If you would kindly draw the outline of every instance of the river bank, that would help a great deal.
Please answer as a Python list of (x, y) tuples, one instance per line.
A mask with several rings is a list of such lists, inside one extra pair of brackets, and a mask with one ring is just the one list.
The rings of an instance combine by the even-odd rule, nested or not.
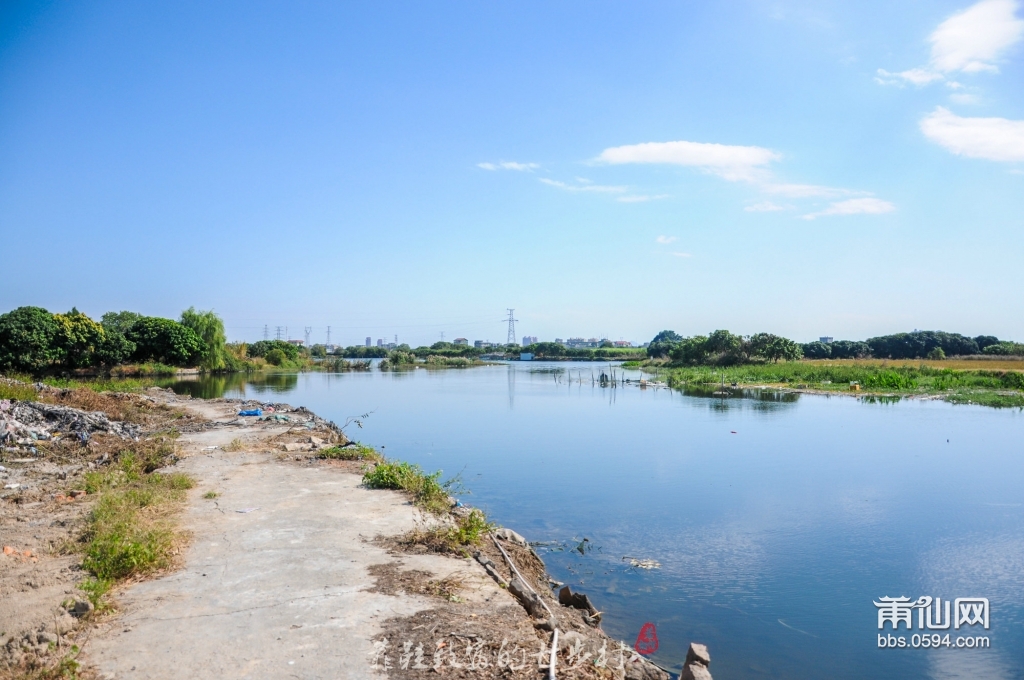
[(768, 389), (786, 392), (831, 395), (839, 394), (886, 399), (938, 399), (955, 404), (969, 404), (1003, 408), (1024, 408), (1024, 361), (1004, 358), (978, 360), (914, 361), (870, 360), (815, 360), (729, 366), (682, 366), (655, 361), (626, 365), (652, 374), (670, 387), (684, 391), (708, 392), (704, 395), (729, 396), (735, 390)]
[[(664, 673), (600, 631), (600, 615), (589, 601), (569, 591), (556, 598), (541, 560), (515, 532), (500, 532), (455, 554), (438, 552), (422, 537), (438, 526), (451, 526), (465, 507), (440, 516), (419, 509), (402, 492), (371, 490), (362, 485), (366, 463), (317, 457), (319, 451), (348, 442), (343, 432), (304, 409), (264, 402), (190, 399), (160, 388), (118, 398), (150, 419), (138, 425), (144, 439), (173, 419), (179, 423), (174, 462), (164, 472), (185, 475), (195, 483), (176, 512), (184, 541), (176, 547), (178, 560), (150, 576), (130, 579), (111, 591), (112, 610), (103, 613), (75, 611), (75, 602), (88, 599), (74, 587), (85, 577), (74, 551), (59, 546), (72, 539), (93, 508), (89, 493), (69, 502), (62, 488), (75, 486), (81, 471), (104, 461), (65, 465), (52, 475), (46, 455), (12, 464), (20, 488), (6, 491), (0, 508), (5, 541), (19, 542), (19, 556), (2, 561), (0, 586), (21, 604), (4, 624), (7, 676), (36, 677), (68, 656), (72, 644), (81, 649), (75, 662), (103, 677), (254, 677), (301, 676), (366, 677), (375, 671), (398, 677), (418, 677), (435, 667), (453, 677), (493, 677), (500, 666), (507, 677), (546, 677), (555, 628), (560, 631), (557, 678), (668, 678)], [(256, 407), (264, 411), (264, 420), (237, 416), (239, 409)], [(18, 588), (19, 579), (40, 581), (40, 586)], [(707, 670), (695, 659), (697, 675)], [(55, 613), (54, 632), (46, 627)], [(53, 512), (63, 513), (55, 526)]]

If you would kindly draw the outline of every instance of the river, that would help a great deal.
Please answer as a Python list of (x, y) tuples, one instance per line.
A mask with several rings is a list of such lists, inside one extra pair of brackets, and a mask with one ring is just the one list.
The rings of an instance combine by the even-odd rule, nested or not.
[[(463, 501), (485, 509), (491, 519), (536, 541), (553, 577), (589, 594), (604, 615), (604, 629), (632, 643), (645, 622), (655, 624), (660, 645), (654, 660), (677, 671), (691, 640), (708, 644), (715, 678), (1024, 678), (1024, 413), (911, 399), (890, 403), (848, 397), (745, 392), (722, 398), (626, 385), (604, 388), (590, 381), (610, 364), (515, 362), (468, 369), (236, 376), (178, 383), (174, 389), (200, 396), (246, 397), (302, 405), (339, 423), (367, 412), (362, 429), (349, 425), (349, 436), (429, 470), (460, 475), (470, 493)], [(979, 622), (935, 630), (918, 628), (919, 610), (910, 611), (913, 629), (878, 629), (880, 597), (987, 598), (988, 630)], [(940, 648), (911, 647), (921, 634), (939, 634)], [(879, 635), (905, 638), (907, 648), (880, 648)], [(962, 605), (966, 616), (979, 619), (981, 600)], [(630, 558), (661, 563), (650, 570), (632, 566)], [(989, 648), (956, 648), (957, 639), (981, 646), (987, 636)]]

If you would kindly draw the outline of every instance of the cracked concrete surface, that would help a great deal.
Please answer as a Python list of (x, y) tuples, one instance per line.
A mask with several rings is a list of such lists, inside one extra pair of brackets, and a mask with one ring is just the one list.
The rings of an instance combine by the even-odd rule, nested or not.
[[(117, 593), (120, 613), (91, 636), (80, 660), (95, 667), (101, 677), (113, 679), (156, 678), (371, 678), (371, 638), (380, 632), (379, 623), (394, 616), (408, 616), (432, 606), (428, 597), (408, 594), (397, 597), (367, 591), (375, 582), (366, 569), (371, 565), (401, 561), (404, 569), (421, 569), (442, 578), (455, 574), (467, 585), (463, 595), (469, 600), (513, 601), (472, 561), (434, 555), (392, 555), (365, 539), (406, 533), (424, 519), (401, 493), (361, 489), (360, 476), (333, 468), (280, 461), (278, 453), (207, 451), (202, 447), (226, 444), (241, 434), (259, 435), (255, 428), (224, 428), (183, 436), (180, 443), (194, 454), (175, 466), (198, 479), (181, 522), (193, 535), (181, 570), (160, 578), (139, 583)], [(226, 422), (234, 408), (224, 404), (195, 404), (205, 415)], [(216, 499), (202, 498), (210, 490), (220, 494)]]

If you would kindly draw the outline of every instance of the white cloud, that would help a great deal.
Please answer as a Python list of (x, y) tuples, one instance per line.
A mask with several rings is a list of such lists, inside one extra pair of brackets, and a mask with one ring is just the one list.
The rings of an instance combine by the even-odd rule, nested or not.
[(1016, 121), (1003, 118), (959, 117), (943, 107), (937, 107), (933, 112), (921, 120), (920, 128), (926, 137), (955, 154), (975, 158), (1006, 162), (1024, 161), (1024, 121)]
[[(983, 0), (953, 15), (941, 23), (930, 36), (931, 54), (929, 68), (914, 68), (898, 72), (890, 72), (884, 69), (878, 69), (875, 81), (883, 85), (896, 85), (902, 87), (909, 83), (920, 87), (946, 78), (942, 75), (958, 72), (973, 73), (984, 71), (998, 72), (997, 63), (1006, 51), (1024, 37), (1024, 20), (1016, 18), (1017, 0)], [(963, 86), (958, 82), (950, 81), (946, 85), (957, 90)]]
[(778, 205), (770, 201), (764, 201), (744, 207), (744, 210), (750, 212), (769, 212), (786, 210), (786, 208)]
[(660, 244), (665, 245), (670, 244), (678, 240), (678, 237), (661, 235), (656, 238), (656, 242)]
[(572, 185), (559, 181), (546, 178), (540, 178), (539, 181), (551, 186), (567, 191), (574, 192), (614, 193), (623, 193), (627, 191), (627, 187), (623, 186), (611, 186), (590, 184), (576, 185)]
[(931, 63), (934, 68), (943, 72), (961, 71), (966, 72), (999, 71), (995, 63), (1004, 51), (1018, 42), (1024, 35), (1024, 22), (1014, 16), (1017, 4), (1014, 0), (984, 0), (952, 16), (941, 23), (928, 39), (932, 42)]
[(648, 201), (665, 199), (669, 197), (668, 193), (658, 195), (629, 195), (618, 197), (616, 200), (620, 202), (629, 203), (648, 202)]
[(879, 67), (875, 81), (883, 85), (896, 85), (902, 87), (908, 83), (918, 86), (922, 86), (944, 78), (942, 74), (922, 68), (915, 68), (899, 72), (890, 72), (880, 68)]
[(808, 214), (803, 216), (804, 219), (812, 220), (819, 217), (836, 215), (875, 214), (882, 214), (894, 211), (895, 207), (892, 203), (876, 198), (856, 198), (832, 203), (829, 207), (822, 211)]
[(729, 145), (683, 141), (645, 143), (608, 148), (601, 153), (597, 160), (611, 164), (670, 164), (695, 167), (720, 176), (731, 181), (754, 180), (758, 171), (772, 162), (781, 158), (780, 154), (762, 147)]
[(956, 90), (963, 89), (964, 87), (962, 84), (956, 81), (946, 81), (946, 86), (951, 89)]
[(540, 167), (538, 163), (523, 163), (502, 161), (496, 164), (488, 162), (477, 163), (477, 167), (490, 171), (503, 170), (526, 171), (531, 171)]
[(671, 252), (670, 254), (676, 257), (688, 258), (691, 257), (691, 254), (683, 252)]

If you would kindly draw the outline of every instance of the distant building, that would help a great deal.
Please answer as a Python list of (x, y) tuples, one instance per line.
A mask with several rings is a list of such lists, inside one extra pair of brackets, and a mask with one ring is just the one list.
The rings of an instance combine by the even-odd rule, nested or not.
[(485, 349), (489, 349), (493, 345), (489, 341), (485, 341), (477, 340), (473, 342), (475, 348)]
[(334, 344), (325, 344), (324, 347), (325, 352), (330, 353), (334, 353), (338, 348), (339, 350), (339, 346)]
[(455, 339), (454, 342), (455, 345), (466, 346), (468, 346), (469, 342), (466, 338), (461, 337)]
[(291, 344), (298, 346), (303, 346), (305, 341), (297, 339), (292, 339), (287, 341), (290, 345)]
[(523, 361), (532, 361), (534, 357), (535, 356), (531, 353), (523, 352), (524, 353), (520, 353), (520, 360)]
[(827, 344), (833, 342), (834, 338), (830, 336), (821, 336), (819, 339), (820, 342)]
[(560, 344), (565, 344), (565, 342), (564, 340), (560, 338), (556, 338), (554, 341), (555, 343)]
[(538, 342), (537, 336), (523, 336), (522, 341), (522, 346), (528, 346), (534, 344)]
[(563, 343), (566, 347), (574, 349), (579, 348), (594, 348), (599, 347), (601, 341), (596, 338), (585, 339), (581, 337), (574, 338), (570, 338)]
[(632, 343), (629, 341), (619, 340), (621, 341), (614, 341), (613, 345), (616, 347), (625, 348), (632, 347)]
[(372, 345), (372, 341), (370, 336), (367, 336), (365, 340), (365, 346), (367, 347), (371, 347)]
[(377, 347), (383, 347), (384, 345), (383, 339), (378, 338), (376, 343)]

